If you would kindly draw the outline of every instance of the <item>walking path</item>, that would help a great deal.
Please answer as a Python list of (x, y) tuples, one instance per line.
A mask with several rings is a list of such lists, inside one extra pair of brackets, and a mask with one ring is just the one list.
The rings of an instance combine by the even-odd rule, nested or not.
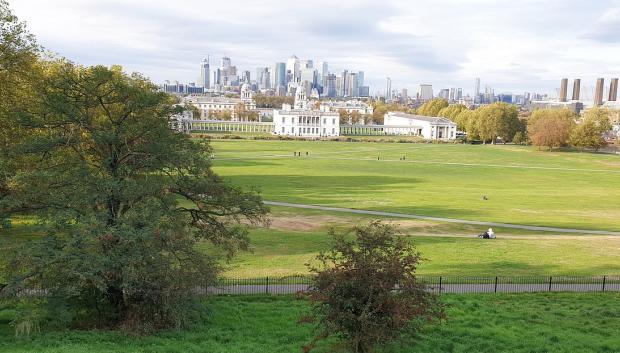
[(604, 235), (609, 235), (620, 236), (620, 232), (613, 231), (580, 229), (537, 226), (492, 222), (478, 221), (459, 219), (427, 216), (401, 213), (366, 210), (325, 206), (293, 203), (273, 201), (264, 201), (264, 204), (276, 206), (297, 208), (318, 210), (334, 212), (339, 212), (389, 217), (428, 220), (443, 222), (477, 225), (488, 227), (499, 227), (537, 231), (569, 233)]

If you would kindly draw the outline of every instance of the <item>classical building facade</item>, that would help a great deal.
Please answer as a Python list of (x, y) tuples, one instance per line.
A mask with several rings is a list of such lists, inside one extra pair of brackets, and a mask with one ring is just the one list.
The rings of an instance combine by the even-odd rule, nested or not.
[(284, 104), (281, 110), (274, 110), (273, 118), (274, 126), (274, 134), (279, 135), (295, 136), (313, 138), (339, 136), (340, 131), (339, 122), (339, 114), (336, 112), (332, 112), (327, 109), (313, 109), (309, 106), (305, 88), (303, 86), (299, 86), (296, 91), (295, 96), (295, 101), (292, 107), (288, 104)]
[(360, 100), (349, 100), (345, 101), (327, 101), (321, 102), (321, 107), (325, 107), (331, 111), (337, 112), (340, 110), (344, 110), (348, 113), (356, 112), (362, 115), (371, 115), (374, 111), (373, 107)]
[(189, 96), (184, 98), (182, 102), (193, 105), (201, 112), (200, 118), (205, 119), (213, 118), (213, 115), (226, 111), (230, 112), (233, 121), (237, 120), (235, 115), (236, 108), (239, 104), (243, 104), (246, 110), (251, 111), (256, 110), (256, 105), (253, 101), (253, 93), (248, 84), (243, 84), (240, 93), (240, 98), (213, 97), (197, 96)]
[(443, 117), (432, 117), (408, 114), (400, 112), (387, 112), (384, 117), (384, 127), (388, 132), (392, 126), (394, 134), (408, 134), (422, 137), (429, 140), (441, 139), (442, 140), (456, 139), (457, 124)]

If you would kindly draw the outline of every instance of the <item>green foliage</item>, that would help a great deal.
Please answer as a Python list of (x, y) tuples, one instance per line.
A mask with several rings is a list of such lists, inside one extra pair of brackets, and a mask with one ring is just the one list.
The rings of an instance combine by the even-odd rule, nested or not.
[(463, 110), (467, 110), (466, 106), (462, 104), (453, 104), (440, 110), (437, 116), (447, 118), (453, 121), (457, 118), (457, 117)]
[(26, 132), (18, 128), (16, 111), (28, 109), (31, 102), (30, 93), (37, 85), (40, 69), (37, 63), (40, 53), (40, 49), (32, 35), (28, 32), (24, 23), (19, 21), (17, 17), (13, 15), (6, 1), (0, 0), (0, 228), (10, 227), (10, 222), (4, 203), (9, 191), (8, 181), (14, 176), (19, 164), (24, 162), (15, 157), (15, 148), (25, 136)]
[[(606, 353), (620, 351), (620, 343), (616, 337), (620, 327), (617, 314), (620, 309), (620, 295), (616, 293), (541, 293), (491, 294), (442, 294), (449, 319), (444, 324), (430, 326), (418, 335), (404, 334), (402, 342), (376, 348), (378, 353), (443, 353), (447, 352), (508, 353), (539, 352), (558, 353), (578, 352), (583, 353)], [(14, 338), (3, 319), (10, 316), (9, 311), (0, 311), (0, 350), (4, 353), (191, 353), (217, 352), (244, 353), (295, 353), (312, 335), (311, 326), (295, 324), (295, 319), (309, 311), (308, 303), (289, 296), (219, 296), (206, 300), (203, 307), (211, 313), (209, 320), (202, 321), (194, 329), (181, 332), (170, 332), (144, 337), (137, 337), (117, 332), (101, 331), (69, 330), (45, 332), (31, 339)], [(325, 342), (315, 349), (322, 353), (343, 353), (339, 348)]]
[(573, 130), (570, 136), (570, 144), (582, 150), (588, 148), (597, 151), (606, 144), (603, 134), (610, 130), (612, 127), (610, 117), (610, 113), (607, 109), (595, 107), (587, 111), (580, 124), (577, 125)]
[(437, 98), (428, 101), (418, 108), (417, 114), (424, 116), (429, 116), (436, 117), (442, 109), (446, 108), (450, 105), (447, 100), (441, 98)]
[(13, 212), (30, 212), (42, 221), (47, 236), (15, 250), (7, 265), (11, 281), (3, 292), (17, 296), (21, 289), (44, 288), (49, 292), (42, 304), (48, 311), (62, 306), (70, 322), (103, 326), (120, 326), (141, 331), (186, 325), (190, 316), (196, 286), (211, 284), (220, 269), (212, 257), (196, 250), (196, 243), (206, 241), (223, 248), (230, 257), (238, 250), (248, 248), (247, 230), (239, 224), (243, 218), (250, 223), (264, 222), (267, 210), (257, 194), (244, 192), (225, 183), (211, 171), (211, 149), (207, 143), (193, 141), (186, 135), (169, 129), (169, 118), (183, 108), (175, 105), (174, 100), (138, 74), (128, 76), (118, 67), (82, 67), (61, 61), (46, 64), (44, 80), (32, 94), (37, 108), (20, 112), (19, 127), (30, 133), (18, 149), (21, 158), (31, 158), (33, 162), (21, 168), (10, 181), (8, 204)]
[(473, 122), (476, 126), (472, 129), (479, 138), (485, 142), (490, 141), (494, 144), (498, 137), (504, 142), (511, 142), (516, 132), (520, 130), (521, 126), (521, 122), (518, 118), (518, 111), (516, 106), (502, 102), (498, 102), (492, 104), (483, 106), (476, 110), (475, 117)]
[(425, 290), (425, 286), (417, 282), (415, 273), (421, 258), (411, 243), (401, 236), (393, 226), (372, 222), (367, 226), (354, 227), (355, 239), (351, 241), (346, 239), (345, 234), (332, 233), (334, 240), (332, 250), (318, 254), (319, 266), (310, 268), (315, 275), (312, 286), (307, 293), (313, 304), (315, 318), (319, 323), (321, 329), (319, 336), (304, 348), (306, 352), (313, 349), (317, 341), (334, 335), (345, 339), (353, 352), (360, 353), (371, 352), (375, 345), (395, 340), (405, 328), (416, 331), (423, 322), (443, 317), (443, 309), (435, 297)]
[(517, 131), (514, 136), (513, 139), (513, 143), (521, 145), (523, 145), (527, 143), (527, 137), (525, 133), (521, 131)]
[(575, 124), (574, 119), (574, 113), (567, 109), (541, 109), (533, 112), (527, 122), (527, 133), (533, 145), (540, 147), (548, 147), (549, 150), (568, 144), (571, 132)]

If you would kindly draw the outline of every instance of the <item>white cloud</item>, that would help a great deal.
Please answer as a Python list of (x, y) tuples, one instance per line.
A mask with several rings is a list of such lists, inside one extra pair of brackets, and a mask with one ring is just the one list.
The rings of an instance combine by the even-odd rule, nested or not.
[(194, 81), (198, 74), (198, 62), (209, 53), (213, 59), (228, 54), (241, 69), (253, 71), (258, 66), (270, 66), (294, 53), (300, 57), (328, 61), (333, 70), (347, 68), (364, 71), (372, 92), (383, 90), (385, 77), (391, 76), (394, 88), (406, 87), (415, 92), (419, 83), (433, 83), (436, 89), (458, 85), (471, 92), (475, 76), (500, 91), (554, 91), (561, 77), (581, 77), (585, 84), (597, 77), (620, 76), (619, 45), (620, 6), (617, 1), (597, 0), (595, 7), (591, 2), (576, 0), (521, 1), (505, 0), (364, 1), (346, 0), (335, 1), (237, 0), (222, 1), (114, 0), (10, 0), (19, 18), (27, 21), (30, 29), (47, 48), (84, 64), (122, 64), (129, 70), (140, 71), (156, 81), (167, 79)]

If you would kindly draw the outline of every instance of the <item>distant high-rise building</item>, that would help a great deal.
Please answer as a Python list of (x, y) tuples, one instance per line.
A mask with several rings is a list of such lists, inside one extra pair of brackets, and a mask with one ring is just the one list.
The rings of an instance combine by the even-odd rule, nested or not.
[(359, 97), (369, 97), (369, 86), (359, 86)]
[[(429, 100), (433, 98), (433, 89), (431, 84), (421, 84), (420, 87), (420, 99), (423, 100)], [(449, 95), (449, 90), (448, 93)]]
[(251, 74), (249, 70), (245, 70), (247, 71), (244, 71), (241, 78), (242, 82), (246, 83), (250, 83), (251, 81)]
[(480, 78), (476, 78), (475, 81), (475, 88), (474, 92), (475, 96), (474, 97), (474, 101), (477, 103), (481, 102), (480, 101), (479, 96), (480, 98)]
[(325, 78), (324, 82), (323, 95), (327, 97), (336, 97), (337, 93), (337, 78), (335, 74), (328, 74)]
[(273, 78), (272, 83), (274, 87), (276, 89), (281, 86), (281, 87), (285, 87), (286, 85), (286, 64), (281, 62), (277, 62), (274, 67)]
[(563, 78), (561, 81), (559, 96), (559, 101), (562, 102), (566, 102), (567, 100), (567, 90), (568, 80), (567, 78)]
[(463, 92), (462, 88), (458, 88), (457, 91), (456, 101), (460, 101), (463, 97)]
[[(450, 90), (448, 89), (441, 89), (438, 94), (438, 98), (449, 100), (450, 96)], [(433, 98), (428, 98), (428, 95), (425, 95), (423, 99), (423, 91), (421, 87), (420, 99), (423, 100), (429, 100)]]
[(359, 83), (357, 73), (351, 72), (347, 81), (348, 83), (348, 90), (349, 96), (354, 97), (360, 96), (359, 95)]
[(611, 81), (609, 92), (608, 102), (609, 101), (615, 101), (617, 100), (618, 90), (618, 83), (619, 79), (617, 78), (612, 78)]
[(391, 87), (392, 81), (390, 77), (387, 77), (386, 82), (386, 92), (385, 97), (386, 101), (391, 100)]
[(574, 101), (578, 101), (580, 98), (580, 79), (574, 79), (573, 89), (572, 100)]
[(200, 65), (200, 79), (198, 84), (204, 88), (205, 89), (211, 88), (210, 87), (210, 72), (209, 63), (209, 59), (208, 57), (204, 59), (203, 59)]
[(362, 71), (360, 71), (357, 73), (358, 81), (359, 86), (364, 86), (364, 72)]
[(221, 65), (222, 68), (226, 68), (231, 66), (231, 61), (230, 57), (226, 57), (226, 56), (222, 58)]
[(596, 82), (595, 92), (594, 99), (594, 106), (598, 106), (602, 105), (603, 101), (604, 82), (604, 78), (598, 78)]
[(400, 98), (402, 104), (407, 104), (408, 98), (408, 92), (406, 88), (402, 88), (404, 89), (401, 89), (401, 93)]
[(286, 67), (288, 82), (298, 82), (298, 79), (300, 75), (300, 60), (294, 55), (292, 55), (288, 60), (287, 58)]

